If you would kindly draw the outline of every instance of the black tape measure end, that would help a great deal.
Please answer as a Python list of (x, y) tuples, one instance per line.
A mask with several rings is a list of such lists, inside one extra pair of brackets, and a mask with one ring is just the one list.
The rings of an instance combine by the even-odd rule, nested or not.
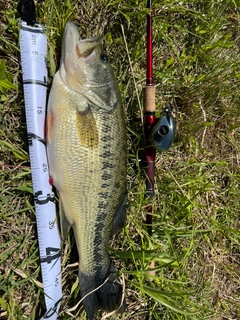
[(29, 25), (33, 25), (36, 23), (36, 19), (35, 4), (33, 0), (20, 0), (18, 3), (17, 10), (20, 15), (22, 20), (24, 21)]

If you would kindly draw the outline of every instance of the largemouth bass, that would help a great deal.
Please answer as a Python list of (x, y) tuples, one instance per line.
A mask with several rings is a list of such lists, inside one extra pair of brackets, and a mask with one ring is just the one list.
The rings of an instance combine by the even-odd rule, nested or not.
[[(80, 291), (88, 318), (92, 320), (99, 307), (106, 311), (111, 311), (120, 308), (122, 299), (122, 287), (117, 277), (108, 252), (108, 245), (111, 234), (123, 225), (125, 219), (127, 202), (126, 181), (126, 156), (127, 152), (126, 139), (126, 129), (123, 108), (121, 102), (119, 90), (107, 57), (102, 48), (99, 37), (81, 40), (79, 32), (75, 24), (67, 22), (63, 37), (61, 59), (59, 71), (55, 74), (48, 102), (47, 126), (47, 150), (51, 177), (59, 195), (61, 227), (62, 235), (66, 236), (70, 225), (73, 229), (79, 254), (79, 275)], [(100, 286), (99, 290), (94, 290)]]

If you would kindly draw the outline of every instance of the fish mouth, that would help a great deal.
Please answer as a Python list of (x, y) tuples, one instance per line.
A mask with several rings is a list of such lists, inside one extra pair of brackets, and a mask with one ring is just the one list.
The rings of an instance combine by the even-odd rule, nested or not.
[(78, 57), (83, 59), (87, 64), (93, 63), (96, 57), (96, 53), (95, 49), (97, 46), (99, 42), (99, 38), (97, 37), (93, 38), (78, 41), (77, 45), (76, 46), (76, 53)]
[(81, 39), (79, 31), (76, 25), (72, 22), (68, 21), (65, 27), (62, 43), (62, 47), (61, 64), (63, 64), (66, 71), (71, 71), (75, 63), (79, 58), (84, 60), (87, 63), (91, 63), (95, 60), (96, 56), (95, 48), (99, 45), (99, 37), (95, 37), (87, 39)]

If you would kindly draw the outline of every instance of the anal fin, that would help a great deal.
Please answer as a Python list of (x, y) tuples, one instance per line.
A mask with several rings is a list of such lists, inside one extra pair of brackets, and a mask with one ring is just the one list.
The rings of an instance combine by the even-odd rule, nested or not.
[(65, 214), (63, 206), (61, 199), (60, 197), (59, 200), (59, 208), (60, 222), (61, 234), (62, 238), (66, 240), (67, 238), (67, 236), (71, 226)]

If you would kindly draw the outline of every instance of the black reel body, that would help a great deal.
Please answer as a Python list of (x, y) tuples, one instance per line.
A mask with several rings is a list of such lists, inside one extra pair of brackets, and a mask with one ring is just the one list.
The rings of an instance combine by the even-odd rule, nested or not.
[(172, 108), (173, 107), (169, 106), (164, 109), (164, 110), (161, 115), (160, 118), (156, 124), (153, 128), (150, 136), (151, 144), (157, 151), (166, 151), (171, 146), (174, 139), (175, 131), (175, 124), (172, 115)]

